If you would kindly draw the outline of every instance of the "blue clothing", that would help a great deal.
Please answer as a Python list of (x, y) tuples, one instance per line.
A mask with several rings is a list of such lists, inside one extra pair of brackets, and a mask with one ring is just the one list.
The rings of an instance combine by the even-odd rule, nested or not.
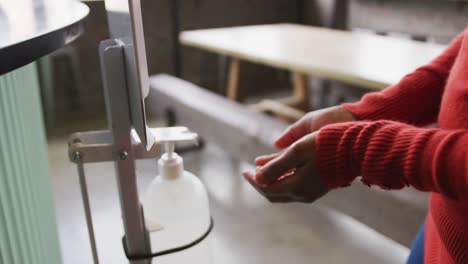
[(425, 228), (425, 224), (423, 224), (420, 229), (413, 243), (411, 251), (407, 261), (407, 264), (424, 264), (424, 240)]

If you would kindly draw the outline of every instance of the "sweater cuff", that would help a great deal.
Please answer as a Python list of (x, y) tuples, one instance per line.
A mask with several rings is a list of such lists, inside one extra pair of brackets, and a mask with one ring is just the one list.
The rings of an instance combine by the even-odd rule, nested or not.
[(351, 183), (359, 174), (352, 166), (348, 166), (349, 162), (344, 161), (348, 158), (343, 156), (342, 150), (343, 146), (347, 142), (341, 142), (341, 140), (346, 131), (355, 123), (353, 122), (347, 122), (343, 123), (328, 125), (322, 128), (316, 138), (316, 151), (317, 163), (319, 174), (329, 189), (333, 189), (341, 187), (348, 187)]

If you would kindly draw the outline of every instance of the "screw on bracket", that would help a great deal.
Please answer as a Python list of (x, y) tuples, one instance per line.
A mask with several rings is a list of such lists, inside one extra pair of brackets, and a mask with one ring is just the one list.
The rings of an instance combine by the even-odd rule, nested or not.
[(81, 139), (77, 138), (75, 138), (69, 142), (68, 143), (69, 148), (70, 147), (74, 144), (76, 144), (81, 143)]
[(126, 160), (128, 157), (128, 153), (125, 151), (120, 151), (119, 154), (119, 159), (122, 160)]
[(77, 151), (73, 153), (72, 156), (73, 161), (76, 162), (80, 161), (82, 157), (80, 152), (78, 151)]

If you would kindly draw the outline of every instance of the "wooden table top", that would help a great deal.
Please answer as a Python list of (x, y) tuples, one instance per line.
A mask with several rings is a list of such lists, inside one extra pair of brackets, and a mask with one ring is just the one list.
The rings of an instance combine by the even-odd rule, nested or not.
[(441, 45), (391, 37), (381, 36), (369, 33), (344, 31), (308, 26), (292, 24), (274, 24), (268, 25), (243, 26), (239, 27), (183, 31), (180, 36), (180, 41), (185, 45), (191, 46), (232, 57), (252, 62), (316, 76), (332, 80), (336, 80), (366, 88), (378, 90), (396, 83), (405, 75), (417, 68), (429, 62), (444, 50), (445, 46)]

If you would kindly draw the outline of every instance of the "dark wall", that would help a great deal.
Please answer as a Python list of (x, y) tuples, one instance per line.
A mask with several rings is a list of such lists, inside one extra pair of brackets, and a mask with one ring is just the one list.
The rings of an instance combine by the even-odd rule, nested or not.
[(417, 36), (430, 36), (439, 42), (446, 43), (464, 29), (468, 24), (468, 1), (417, 0), (410, 1), (402, 0), (387, 0), (383, 1), (369, 0), (355, 0), (349, 2), (349, 24), (353, 27), (360, 27), (373, 29), (378, 31), (399, 32)]
[(70, 119), (82, 119), (99, 114), (103, 114), (105, 110), (100, 70), (98, 49), (100, 41), (109, 37), (106, 14), (103, 1), (87, 1), (83, 3), (90, 7), (90, 13), (86, 20), (86, 29), (84, 34), (71, 44), (41, 59), (38, 64), (40, 76), (44, 111), (48, 127), (54, 126)]
[(303, 6), (302, 11), (303, 23), (311, 25), (333, 28), (340, 29), (347, 29), (348, 7), (348, 0), (303, 0), (302, 3)]
[[(337, 0), (333, 1), (323, 0), (305, 1), (304, 16), (304, 22), (313, 25), (318, 25), (335, 28), (352, 30), (357, 28), (369, 30), (379, 34), (385, 34), (425, 41), (431, 41), (446, 44), (468, 25), (468, 1), (416, 0)], [(345, 84), (314, 78), (312, 88), (315, 89), (314, 105), (322, 107), (333, 105), (343, 101), (355, 101), (368, 91), (357, 87), (351, 87)]]
[(441, 42), (446, 42), (464, 29), (468, 24), (468, 1), (463, 0), (362, 0), (304, 0), (304, 23), (314, 25), (343, 29), (362, 28), (373, 30), (377, 32), (395, 32), (418, 36), (430, 36)]
[(161, 72), (174, 73), (174, 62), (172, 59), (174, 40), (172, 34), (174, 27), (170, 2), (175, 2), (177, 1), (165, 0), (142, 0), (143, 19), (145, 36), (146, 42), (149, 73), (153, 74)]

